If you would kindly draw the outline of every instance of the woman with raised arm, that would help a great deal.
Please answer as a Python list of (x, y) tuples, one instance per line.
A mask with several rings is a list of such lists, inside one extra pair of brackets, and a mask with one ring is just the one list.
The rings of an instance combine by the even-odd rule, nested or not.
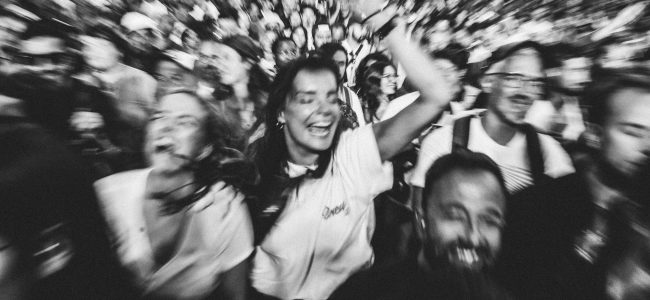
[[(260, 172), (261, 182), (256, 193), (260, 201), (254, 206), (257, 248), (253, 263), (252, 284), (259, 298), (306, 299), (325, 299), (350, 275), (373, 264), (373, 252), (370, 242), (374, 228), (373, 198), (392, 186), (392, 174), (383, 169), (384, 163), (400, 152), (402, 148), (422, 131), (448, 103), (452, 95), (442, 76), (416, 44), (406, 39), (404, 25), (399, 19), (391, 20), (396, 8), (388, 6), (367, 21), (378, 32), (383, 34), (393, 53), (405, 69), (415, 87), (420, 89), (422, 96), (411, 105), (389, 120), (351, 130), (343, 130), (338, 98), (339, 71), (332, 61), (317, 57), (299, 59), (279, 73), (272, 87), (266, 111), (267, 133), (252, 148), (252, 155)], [(368, 15), (382, 7), (380, 3), (368, 3), (359, 11)]]

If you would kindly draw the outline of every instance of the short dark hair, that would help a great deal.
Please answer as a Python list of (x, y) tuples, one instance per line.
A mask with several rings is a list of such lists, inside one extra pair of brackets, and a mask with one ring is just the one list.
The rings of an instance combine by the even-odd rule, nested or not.
[(327, 58), (332, 59), (332, 58), (336, 52), (342, 51), (346, 56), (346, 66), (348, 62), (347, 52), (343, 46), (339, 43), (329, 42), (331, 43), (326, 43), (322, 45), (321, 46), (318, 50), (318, 53)]
[(456, 43), (452, 43), (443, 49), (436, 51), (432, 52), (433, 59), (444, 59), (448, 60), (452, 63), (459, 69), (466, 69), (468, 64), (469, 53), (464, 47)]
[(445, 155), (437, 159), (427, 172), (425, 178), (425, 185), (423, 191), (422, 204), (422, 208), (426, 210), (428, 203), (426, 195), (428, 195), (433, 188), (435, 183), (444, 176), (454, 171), (459, 170), (473, 172), (484, 171), (490, 173), (496, 177), (505, 196), (508, 197), (509, 194), (501, 171), (498, 165), (489, 157), (485, 154), (463, 149)]
[(650, 93), (650, 68), (646, 67), (633, 67), (635, 68), (611, 69), (603, 69), (590, 85), (587, 86), (584, 96), (584, 101), (591, 104), (589, 111), (588, 118), (589, 122), (599, 125), (603, 125), (610, 112), (609, 102), (614, 94), (624, 89), (640, 89)]
[(292, 43), (295, 45), (295, 42), (290, 37), (280, 36), (276, 39), (275, 39), (271, 46), (271, 50), (274, 55), (277, 55), (277, 52), (280, 46), (283, 42)]

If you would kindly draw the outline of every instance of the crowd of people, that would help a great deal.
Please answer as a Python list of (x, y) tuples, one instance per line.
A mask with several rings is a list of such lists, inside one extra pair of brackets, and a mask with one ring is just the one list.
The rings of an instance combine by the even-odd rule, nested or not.
[(648, 1), (430, 1), (408, 0), (0, 0), (0, 299), (617, 299), (650, 299), (650, 10)]

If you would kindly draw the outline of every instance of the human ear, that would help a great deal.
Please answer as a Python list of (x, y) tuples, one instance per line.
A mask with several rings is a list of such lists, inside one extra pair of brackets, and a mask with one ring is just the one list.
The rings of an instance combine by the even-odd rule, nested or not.
[(493, 80), (488, 76), (483, 76), (479, 81), (480, 87), (481, 85), (481, 90), (486, 93), (491, 93), (492, 91)]

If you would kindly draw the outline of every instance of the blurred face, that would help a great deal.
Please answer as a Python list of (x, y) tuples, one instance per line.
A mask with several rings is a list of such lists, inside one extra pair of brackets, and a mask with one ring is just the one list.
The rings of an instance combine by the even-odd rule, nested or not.
[(218, 68), (221, 80), (220, 82), (227, 85), (231, 85), (240, 82), (248, 77), (248, 72), (252, 66), (250, 62), (244, 60), (233, 48), (224, 45), (220, 49), (219, 58), (217, 62), (217, 68)]
[(305, 45), (306, 41), (306, 38), (305, 33), (303, 29), (299, 27), (294, 30), (291, 37), (298, 47), (301, 48)]
[(197, 80), (193, 74), (172, 61), (162, 60), (156, 65), (155, 76), (158, 82), (158, 95), (164, 95), (173, 90), (185, 88), (191, 89), (196, 88)]
[(343, 28), (339, 26), (337, 26), (332, 28), (332, 40), (335, 42), (340, 42), (344, 40), (345, 38), (345, 32)]
[(432, 268), (441, 267), (479, 272), (493, 266), (501, 245), (501, 234), (504, 223), (505, 205), (505, 196), (497, 178), (489, 172), (483, 171), (469, 171), (455, 170), (436, 181), (431, 189), (424, 195), (427, 206), (423, 216), (425, 237), (424, 246), (425, 256)]
[(460, 30), (455, 34), (454, 38), (456, 42), (466, 47), (469, 47), (472, 43), (472, 38), (470, 34), (465, 30)]
[(228, 36), (241, 33), (242, 31), (237, 23), (234, 19), (226, 18), (220, 18), (217, 22), (220, 33), (221, 31), (221, 36), (225, 37)]
[(87, 65), (94, 69), (101, 71), (107, 70), (117, 65), (121, 56), (121, 52), (117, 48), (111, 41), (105, 39), (87, 36), (81, 37), (82, 45), (83, 45), (82, 50), (83, 58)]
[(20, 52), (17, 57), (17, 62), (23, 65), (25, 70), (32, 73), (53, 87), (58, 87), (64, 85), (67, 81), (67, 76), (72, 69), (72, 57), (68, 54), (63, 40), (58, 38), (52, 37), (42, 36), (23, 41), (21, 45)]
[(443, 49), (448, 46), (451, 40), (451, 34), (449, 30), (443, 30), (439, 29), (441, 30), (435, 30), (430, 33), (429, 38), (430, 43), (429, 44), (429, 50), (433, 51)]
[(15, 18), (4, 16), (0, 16), (0, 47), (10, 47), (14, 48), (18, 47), (20, 39), (20, 35), (27, 29), (27, 24), (20, 20)]
[(341, 5), (340, 12), (342, 17), (346, 18), (350, 15), (351, 11), (350, 7), (350, 3), (347, 1), (343, 1), (339, 4)]
[(176, 5), (172, 11), (173, 14), (178, 20), (179, 21), (183, 23), (188, 23), (189, 20), (190, 22), (190, 17), (189, 13), (193, 10), (193, 5), (194, 7), (193, 1), (189, 1), (185, 0), (187, 1), (177, 1)]
[(293, 11), (290, 15), (289, 20), (291, 28), (296, 28), (302, 24), (302, 20), (300, 15), (299, 12), (295, 11)]
[(354, 23), (350, 25), (349, 29), (349, 33), (353, 39), (359, 42), (363, 40), (367, 33), (362, 25), (361, 25), (357, 23)]
[(330, 148), (332, 144), (340, 118), (340, 110), (337, 95), (338, 90), (336, 76), (329, 70), (303, 70), (298, 72), (293, 82), (293, 87), (286, 99), (286, 105), (279, 114), (278, 121), (285, 124), (284, 129), (285, 137), (291, 158), (295, 161), (302, 161)]
[(605, 120), (600, 138), (601, 142), (601, 154), (605, 161), (622, 175), (626, 178), (631, 179), (637, 175), (643, 167), (648, 165), (650, 156), (650, 92), (642, 90), (628, 88), (620, 91), (612, 95), (609, 104), (609, 114)]
[(291, 11), (296, 10), (298, 5), (298, 1), (296, 0), (282, 0), (283, 8), (286, 10)]
[(328, 43), (332, 41), (332, 34), (329, 26), (323, 25), (319, 25), (316, 31), (315, 32), (314, 39), (314, 43), (317, 48), (326, 43)]
[(278, 47), (275, 59), (277, 67), (280, 68), (287, 65), (291, 61), (298, 57), (298, 49), (293, 41), (285, 41), (280, 43)]
[(462, 87), (461, 82), (461, 78), (462, 74), (458, 69), (452, 62), (446, 59), (434, 59), (434, 63), (438, 69), (442, 71), (445, 80), (452, 88), (454, 94), (459, 93)]
[(191, 30), (188, 30), (187, 33), (182, 42), (184, 47), (189, 50), (191, 50), (190, 52), (194, 53), (194, 51), (198, 48), (200, 41), (198, 37), (197, 33)]
[(573, 58), (563, 61), (562, 71), (561, 76), (561, 81), (565, 88), (569, 89), (571, 91), (578, 92), (582, 91), (585, 87), (591, 80), (590, 72), (591, 66), (591, 62), (585, 57), (580, 57), (578, 58)]
[(526, 114), (532, 105), (534, 101), (542, 98), (544, 93), (544, 83), (545, 75), (543, 72), (541, 59), (535, 50), (531, 49), (523, 49), (514, 53), (507, 59), (500, 63), (502, 66), (496, 66), (495, 71), (490, 70), (485, 76), (492, 81), (491, 91), (489, 99), (488, 110), (495, 114), (500, 120), (507, 124), (514, 125), (518, 125), (524, 122)]
[(220, 77), (219, 72), (217, 67), (219, 56), (221, 49), (222, 45), (216, 42), (212, 41), (205, 41), (200, 45), (199, 50), (199, 58), (195, 64), (195, 68), (197, 75), (200, 79), (209, 83), (214, 83), (218, 82)]
[(395, 67), (390, 66), (385, 67), (381, 76), (380, 83), (380, 88), (382, 93), (386, 95), (392, 95), (396, 92), (397, 78)]
[(345, 52), (341, 51), (336, 51), (332, 57), (333, 62), (334, 61), (338, 68), (340, 77), (339, 79), (342, 80), (345, 74), (346, 69), (347, 65), (347, 55)]
[(203, 150), (207, 143), (206, 130), (207, 114), (196, 98), (190, 95), (180, 93), (161, 97), (158, 106), (147, 127), (146, 152), (153, 168), (163, 172), (173, 172), (188, 167), (188, 160), (177, 156), (195, 159)]
[(133, 31), (127, 34), (127, 39), (129, 43), (131, 50), (139, 54), (145, 54), (150, 53), (152, 49), (152, 45), (153, 37), (151, 32), (147, 29)]
[(302, 11), (302, 23), (305, 28), (312, 28), (314, 25), (316, 21), (316, 17), (315, 13), (312, 9), (308, 8), (307, 8)]

